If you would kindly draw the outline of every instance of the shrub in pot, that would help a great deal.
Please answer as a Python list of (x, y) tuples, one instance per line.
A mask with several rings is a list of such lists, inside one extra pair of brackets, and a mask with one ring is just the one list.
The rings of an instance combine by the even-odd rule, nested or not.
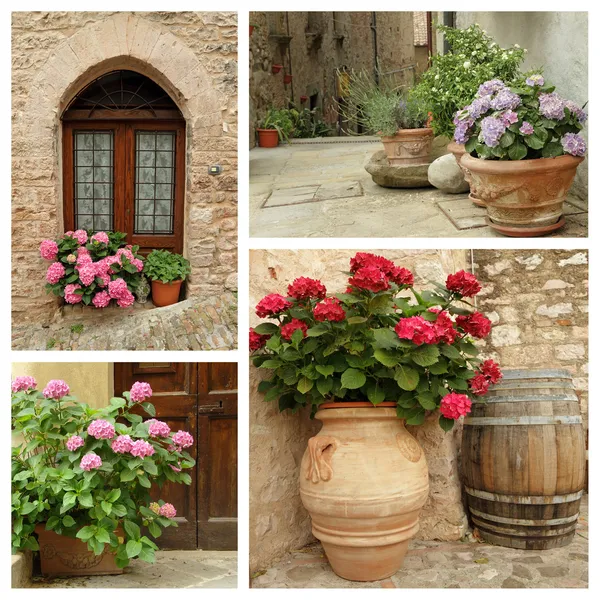
[(408, 165), (429, 163), (434, 132), (427, 126), (428, 118), (427, 110), (422, 102), (412, 98), (392, 80), (379, 72), (377, 79), (365, 71), (356, 72), (338, 71), (338, 78), (344, 78), (344, 103), (339, 103), (339, 110), (347, 121), (361, 126), (368, 132), (380, 135), (390, 165)]
[(190, 264), (188, 260), (181, 255), (164, 250), (154, 250), (147, 256), (144, 268), (144, 273), (151, 281), (153, 303), (159, 307), (173, 304), (178, 302), (182, 283), (190, 273)]
[(125, 244), (126, 234), (121, 232), (93, 232), (85, 230), (68, 231), (56, 240), (44, 239), (40, 245), (40, 253), (41, 257), (52, 262), (46, 273), (46, 291), (62, 298), (68, 304), (81, 303), (99, 308), (103, 308), (113, 304), (123, 308), (131, 306), (135, 299), (133, 293), (140, 283), (143, 266), (143, 259), (138, 253), (138, 246)]
[(411, 272), (380, 256), (360, 252), (350, 260), (350, 275), (345, 293), (329, 294), (322, 282), (301, 276), (288, 287), (286, 296), (271, 293), (257, 304), (256, 315), (272, 320), (249, 330), (253, 365), (270, 373), (258, 388), (268, 402), (277, 400), (280, 410), (307, 410), (325, 424), (318, 435), (310, 439), (301, 464), (300, 491), (302, 502), (311, 515), (314, 535), (321, 541), (334, 571), (343, 578), (365, 581), (387, 578), (401, 567), (410, 539), (417, 532), (419, 513), (428, 496), (428, 472), (422, 449), (403, 425), (422, 425), (427, 414), (440, 410), (439, 425), (448, 432), (458, 418), (470, 412), (471, 397), (484, 395), (490, 385), (502, 378), (498, 365), (492, 360), (481, 360), (473, 340), (486, 337), (492, 328), (489, 320), (471, 307), (468, 299), (476, 295), (481, 286), (473, 275), (460, 270), (432, 290), (417, 292)]
[(479, 87), (476, 97), (455, 115), (455, 141), (465, 145), (466, 152), (461, 159), (461, 164), (486, 205), (489, 225), (501, 233), (512, 236), (536, 236), (558, 229), (564, 224), (563, 203), (575, 176), (578, 165), (585, 159), (586, 143), (579, 133), (587, 118), (586, 113), (573, 102), (562, 98), (540, 73), (529, 73), (510, 86), (498, 79), (487, 81)]
[(271, 107), (263, 118), (259, 122), (257, 130), (259, 147), (271, 148), (277, 146), (281, 140), (288, 142), (294, 127), (292, 118), (288, 109), (278, 109)]
[(137, 382), (121, 397), (111, 398), (108, 406), (96, 410), (70, 396), (68, 383), (52, 379), (41, 392), (32, 376), (16, 377), (12, 384), (12, 431), (21, 436), (22, 442), (12, 450), (12, 552), (24, 550), (40, 551), (43, 574), (82, 575), (119, 572), (134, 558), (154, 563), (157, 546), (151, 538), (158, 538), (165, 527), (175, 526), (176, 508), (169, 503), (151, 498), (150, 489), (154, 482), (160, 489), (167, 481), (189, 485), (192, 477), (183, 471), (194, 466), (194, 460), (185, 449), (193, 444), (193, 437), (185, 431), (171, 432), (167, 424), (153, 418), (146, 421), (137, 412), (141, 409), (151, 417), (155, 416), (154, 406), (148, 400), (152, 394), (150, 384)]

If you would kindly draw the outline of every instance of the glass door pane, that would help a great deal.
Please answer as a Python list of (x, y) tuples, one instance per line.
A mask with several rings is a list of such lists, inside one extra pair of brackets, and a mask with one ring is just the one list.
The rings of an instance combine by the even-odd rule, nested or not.
[(156, 131), (138, 130), (135, 134), (135, 218), (134, 233), (144, 235), (158, 235), (173, 234), (174, 224), (175, 151), (176, 131)]

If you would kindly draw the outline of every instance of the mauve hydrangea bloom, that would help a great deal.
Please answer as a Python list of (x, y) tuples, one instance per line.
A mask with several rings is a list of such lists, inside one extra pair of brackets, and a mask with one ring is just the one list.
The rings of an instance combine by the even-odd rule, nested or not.
[(159, 514), (164, 517), (170, 518), (171, 519), (175, 518), (177, 512), (173, 505), (169, 503), (165, 503), (160, 507)]
[(278, 315), (279, 314), (293, 305), (280, 294), (269, 294), (262, 299), (256, 306), (256, 315), (261, 318), (266, 318)]
[(102, 419), (98, 419), (93, 421), (88, 427), (87, 431), (89, 435), (97, 439), (112, 439), (115, 435), (115, 430), (113, 425), (109, 422)]
[(500, 115), (500, 117), (507, 128), (508, 127), (517, 122), (518, 122), (518, 117), (517, 113), (511, 110), (506, 111)]
[(544, 77), (540, 74), (533, 74), (528, 77), (525, 82), (527, 85), (532, 87), (537, 86), (543, 86), (545, 82)]
[(130, 306), (134, 303), (135, 299), (134, 295), (130, 292), (128, 290), (126, 294), (125, 292), (117, 301), (117, 305), (122, 308), (125, 308)]
[(64, 297), (65, 301), (69, 304), (76, 304), (82, 301), (82, 295), (75, 294), (75, 290), (81, 289), (81, 286), (78, 284), (69, 284), (65, 286), (64, 293)]
[(456, 125), (454, 133), (454, 141), (458, 144), (465, 144), (469, 140), (470, 136), (470, 129), (471, 125), (466, 121), (463, 121)]
[(172, 441), (177, 447), (182, 448), (187, 448), (193, 445), (194, 439), (192, 435), (182, 430), (178, 430), (172, 437)]
[(88, 238), (88, 236), (85, 230), (83, 230), (79, 229), (79, 230), (74, 231), (71, 237), (72, 237), (77, 240), (79, 244), (83, 246), (87, 242)]
[(93, 242), (97, 242), (107, 244), (109, 243), (109, 238), (106, 232), (97, 232), (91, 237), (91, 241)]
[(154, 438), (159, 437), (168, 437), (171, 431), (169, 425), (166, 423), (155, 419), (151, 419), (147, 421), (149, 435)]
[(565, 101), (555, 92), (548, 94), (540, 94), (539, 99), (540, 106), (539, 111), (545, 118), (556, 120), (562, 120), (565, 116)]
[(80, 255), (79, 253), (76, 262), (76, 266), (79, 267), (93, 263), (93, 259), (89, 253), (81, 253)]
[(448, 276), (446, 282), (446, 288), (450, 291), (456, 292), (464, 297), (472, 297), (481, 291), (481, 285), (474, 275), (463, 270), (461, 270)]
[(493, 97), (490, 103), (491, 108), (495, 110), (499, 110), (514, 109), (518, 107), (521, 103), (521, 99), (518, 94), (513, 93), (507, 88), (503, 88)]
[(47, 239), (41, 242), (40, 247), (40, 256), (46, 260), (55, 260), (57, 256), (58, 250), (58, 246), (55, 241)]
[(21, 391), (25, 391), (32, 390), (37, 388), (37, 382), (33, 377), (29, 376), (17, 376), (11, 384), (11, 390), (15, 393)]
[(314, 320), (321, 321), (331, 321), (335, 322), (344, 320), (346, 315), (346, 314), (339, 301), (337, 298), (327, 298), (316, 305), (313, 312)]
[(575, 115), (580, 123), (581, 124), (585, 123), (587, 119), (587, 115), (584, 110), (577, 105), (573, 101), (567, 100), (564, 105), (569, 111)]
[(504, 82), (498, 79), (493, 79), (495, 80), (490, 80), (480, 85), (478, 89), (477, 96), (479, 97), (490, 96), (495, 93), (505, 88), (506, 88)]
[(52, 398), (58, 400), (69, 394), (70, 389), (68, 385), (65, 381), (61, 380), (50, 380), (44, 389), (43, 394), (45, 398)]
[(76, 451), (76, 450), (84, 445), (84, 441), (83, 438), (77, 435), (73, 435), (67, 440), (66, 445), (67, 449), (72, 452)]
[(289, 341), (296, 330), (301, 330), (303, 334), (303, 338), (306, 337), (306, 333), (309, 328), (305, 322), (295, 318), (293, 318), (288, 324), (282, 325), (280, 329), (280, 333), (282, 338)]
[(491, 105), (491, 101), (489, 96), (484, 96), (475, 99), (471, 104), (466, 107), (466, 111), (467, 110), (470, 117), (475, 120), (485, 113), (490, 109)]
[(326, 293), (326, 287), (318, 280), (305, 277), (299, 277), (294, 280), (293, 283), (288, 286), (288, 296), (295, 298), (298, 300), (304, 300), (312, 298), (316, 298), (321, 299), (325, 297)]
[(492, 148), (498, 146), (501, 137), (506, 130), (506, 126), (500, 118), (491, 116), (487, 116), (481, 122), (481, 132), (480, 136), (485, 145)]
[(93, 452), (85, 454), (80, 463), (80, 468), (85, 471), (89, 471), (92, 469), (96, 469), (102, 466), (102, 461), (100, 457)]
[(111, 298), (118, 299), (122, 297), (128, 291), (127, 284), (123, 278), (117, 278), (109, 283), (108, 287), (108, 291), (111, 297)]
[(249, 328), (249, 343), (250, 351), (255, 351), (263, 347), (271, 336), (269, 335), (262, 335), (255, 332), (254, 328)]
[(92, 300), (92, 304), (97, 308), (102, 308), (106, 307), (110, 304), (111, 298), (107, 291), (103, 290), (95, 294)]
[(138, 381), (133, 384), (130, 390), (130, 400), (135, 403), (142, 402), (147, 398), (151, 397), (153, 392), (151, 387), (149, 383), (145, 382), (140, 382)]
[(471, 401), (467, 395), (452, 392), (442, 398), (440, 406), (440, 412), (446, 418), (455, 420), (467, 414), (471, 411)]
[(525, 121), (524, 120), (519, 130), (523, 135), (530, 135), (534, 133), (534, 128), (529, 122)]
[(59, 282), (61, 278), (65, 276), (65, 269), (63, 265), (59, 262), (53, 262), (48, 268), (46, 274), (46, 281), (51, 284), (55, 284)]
[(78, 273), (80, 281), (82, 282), (84, 286), (89, 286), (94, 282), (96, 275), (96, 269), (95, 265), (91, 262), (84, 264), (80, 264), (77, 268)]
[(132, 438), (128, 435), (120, 435), (115, 439), (114, 439), (111, 445), (111, 449), (116, 453), (121, 454), (129, 453), (131, 449), (132, 445)]
[(566, 133), (561, 140), (561, 144), (565, 152), (574, 156), (584, 156), (587, 148), (585, 140), (579, 134), (571, 133)]
[(152, 456), (155, 452), (154, 446), (148, 442), (144, 440), (137, 440), (131, 444), (130, 454), (136, 457), (143, 458), (148, 456)]
[(149, 509), (153, 512), (158, 515), (160, 512), (160, 505), (156, 502), (154, 502), (149, 505)]

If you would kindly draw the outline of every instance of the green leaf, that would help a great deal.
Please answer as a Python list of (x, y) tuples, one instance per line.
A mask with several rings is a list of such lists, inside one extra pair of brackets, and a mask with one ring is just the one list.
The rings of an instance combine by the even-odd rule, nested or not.
[(121, 494), (121, 489), (117, 488), (110, 491), (106, 498), (109, 502), (113, 503), (118, 499), (120, 498)]
[(420, 425), (424, 422), (425, 416), (425, 412), (424, 410), (420, 410), (415, 414), (406, 419), (406, 424), (409, 425)]
[(97, 541), (103, 543), (110, 543), (110, 536), (108, 531), (102, 528), (99, 528), (94, 536)]
[(387, 349), (396, 348), (399, 346), (399, 339), (397, 335), (393, 330), (386, 328), (381, 328), (373, 330), (374, 340), (375, 340), (374, 347), (377, 348)]
[(92, 526), (85, 526), (77, 532), (76, 537), (82, 540), (82, 541), (86, 541), (92, 538), (96, 532), (96, 528)]
[(461, 350), (461, 351), (470, 356), (476, 356), (480, 353), (478, 349), (473, 343), (465, 341), (462, 341), (458, 343)]
[(297, 385), (297, 388), (300, 393), (305, 394), (311, 390), (313, 388), (314, 382), (310, 379), (306, 377), (302, 377), (299, 381)]
[(444, 344), (439, 347), (441, 354), (453, 360), (462, 359), (460, 352), (453, 346), (446, 344)]
[(150, 416), (155, 417), (156, 413), (156, 412), (155, 408), (153, 404), (149, 402), (143, 402), (141, 405)]
[(270, 323), (262, 323), (257, 326), (253, 328), (255, 332), (261, 335), (271, 335), (278, 332), (280, 328), (276, 324)]
[(316, 383), (317, 389), (322, 396), (326, 396), (330, 393), (334, 383), (333, 378), (325, 378), (327, 379), (319, 378)]
[(446, 432), (450, 431), (453, 427), (455, 423), (454, 419), (449, 419), (441, 415), (440, 414), (439, 420), (439, 424), (444, 431)]
[(156, 558), (155, 557), (155, 553), (154, 549), (146, 547), (143, 547), (139, 554), (139, 559), (149, 563), (155, 563)]
[(359, 324), (367, 322), (367, 318), (366, 317), (358, 316), (348, 317), (347, 321), (349, 325)]
[(296, 329), (292, 334), (291, 338), (291, 342), (296, 346), (302, 341), (304, 337), (304, 332), (300, 329)]
[(437, 346), (433, 345), (422, 345), (411, 352), (410, 356), (413, 361), (420, 366), (424, 367), (434, 365), (438, 360), (440, 354)]
[(420, 392), (417, 397), (419, 403), (424, 409), (429, 410), (434, 410), (438, 407), (431, 392)]
[(91, 493), (87, 492), (83, 492), (79, 497), (79, 504), (84, 507), (89, 508), (93, 507), (94, 506), (94, 502)]
[(120, 476), (120, 480), (123, 482), (131, 481), (135, 479), (136, 475), (137, 474), (133, 471), (128, 469), (125, 469), (121, 472)]
[(511, 160), (520, 160), (524, 158), (527, 154), (527, 147), (517, 139), (508, 149), (508, 155)]
[(388, 367), (393, 367), (398, 364), (398, 358), (396, 354), (391, 352), (388, 350), (380, 348), (374, 351), (374, 358), (378, 361), (384, 365)]
[(559, 156), (564, 154), (564, 150), (562, 146), (559, 142), (551, 142), (546, 144), (542, 150), (542, 157), (547, 158), (551, 158)]
[(328, 332), (329, 331), (329, 327), (328, 326), (323, 324), (319, 324), (307, 330), (307, 336), (310, 337), (317, 337), (322, 335)]
[(128, 537), (138, 541), (141, 535), (141, 531), (139, 526), (134, 522), (130, 520), (124, 519), (123, 526)]
[[(72, 527), (76, 524), (75, 520), (69, 515), (65, 515), (62, 520), (62, 524), (67, 528)], [(48, 525), (47, 528), (48, 530)]]
[(32, 472), (29, 470), (25, 470), (18, 473), (13, 477), (13, 481), (21, 481), (25, 480), (31, 476)]
[(414, 369), (410, 367), (403, 365), (398, 365), (395, 371), (395, 379), (401, 388), (407, 391), (413, 391), (417, 387), (419, 380), (419, 373)]
[(126, 545), (126, 552), (128, 558), (133, 558), (139, 555), (143, 547), (141, 542), (134, 540), (129, 540)]
[(468, 386), (467, 382), (463, 379), (457, 378), (453, 378), (451, 379), (447, 379), (447, 382), (450, 388), (454, 389), (452, 390), (457, 390), (464, 391), (468, 390)]
[(350, 368), (344, 371), (341, 377), (341, 384), (343, 388), (350, 389), (358, 389), (364, 385), (366, 381), (366, 377), (364, 373), (356, 369)]
[(541, 149), (544, 145), (544, 140), (541, 140), (535, 133), (524, 137), (525, 143), (531, 148), (537, 150)]
[(151, 521), (148, 526), (148, 529), (150, 533), (154, 538), (159, 538), (162, 533), (162, 531), (160, 527), (153, 521)]
[(316, 365), (316, 371), (325, 377), (328, 377), (334, 374), (334, 367), (331, 365)]
[(150, 474), (151, 475), (158, 475), (158, 469), (156, 465), (152, 459), (146, 458), (145, 458), (143, 462), (142, 467), (145, 471), (145, 472)]
[(439, 375), (447, 373), (448, 369), (447, 367), (447, 363), (445, 359), (439, 359), (437, 362), (429, 367), (429, 372), (434, 375)]
[(152, 486), (148, 478), (144, 475), (138, 475), (139, 484), (148, 489)]
[(55, 516), (50, 516), (46, 522), (46, 530), (53, 530), (61, 521), (59, 517)]
[(501, 137), (500, 140), (500, 146), (504, 148), (509, 148), (507, 147), (511, 146), (515, 139), (515, 134), (512, 132), (507, 130)]
[(122, 398), (116, 397), (114, 397), (110, 399), (110, 404), (113, 406), (120, 408), (126, 405), (126, 400)]
[(374, 405), (382, 403), (385, 399), (385, 392), (380, 385), (376, 382), (370, 382), (367, 388), (367, 396), (369, 401)]
[(101, 507), (102, 509), (108, 517), (111, 514), (112, 510), (112, 504), (108, 502), (104, 501), (101, 502)]
[(260, 366), (263, 368), (274, 369), (279, 368), (283, 364), (281, 360), (277, 359), (271, 359), (263, 362)]

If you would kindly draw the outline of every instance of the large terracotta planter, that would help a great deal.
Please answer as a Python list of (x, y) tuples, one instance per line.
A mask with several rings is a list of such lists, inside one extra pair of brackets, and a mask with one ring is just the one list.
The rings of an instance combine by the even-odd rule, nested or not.
[(465, 179), (469, 184), (471, 189), (470, 190), (469, 199), (478, 206), (485, 207), (485, 203), (481, 199), (477, 197), (475, 190), (470, 179), (470, 175), (461, 164), (461, 158), (466, 152), (464, 144), (459, 144), (453, 141), (448, 144), (447, 148), (450, 153), (452, 153), (457, 163), (461, 169), (465, 177)]
[(432, 128), (422, 128), (418, 129), (405, 129), (399, 130), (395, 136), (382, 136), (381, 140), (384, 146), (390, 165), (408, 165), (427, 164), (431, 162), (431, 152), (434, 135)]
[(582, 162), (584, 158), (567, 155), (556, 157), (516, 161), (482, 160), (465, 153), (461, 159), (461, 165), (468, 173), (468, 179), (477, 190), (477, 195), (486, 203), (488, 224), (498, 232), (508, 236), (519, 237), (528, 237), (542, 235), (558, 229), (564, 225), (563, 210), (563, 203), (575, 176), (578, 165)]
[[(44, 576), (76, 576), (99, 575), (118, 575), (124, 571), (115, 565), (115, 555), (107, 550), (108, 546), (105, 546), (105, 550), (101, 555), (97, 556), (87, 548), (87, 544), (78, 539), (60, 535), (52, 531), (46, 531), (44, 524), (38, 524), (35, 531), (38, 536), (40, 548), (41, 569)], [(121, 531), (116, 535), (124, 535)]]
[(160, 281), (152, 281), (151, 285), (152, 289), (152, 300), (154, 305), (160, 307), (171, 305), (177, 303), (179, 299), (181, 284), (182, 286), (182, 280), (177, 280), (168, 283), (164, 283)]
[(403, 421), (397, 418), (394, 404), (388, 403), (375, 407), (370, 403), (336, 403), (322, 405), (315, 417), (324, 423), (318, 435), (310, 439), (301, 464), (300, 485), (301, 500), (312, 518), (312, 532), (321, 542), (333, 570), (340, 577), (355, 581), (373, 581), (390, 577), (402, 566), (409, 542), (418, 530), (419, 513), (428, 496), (428, 472), (425, 457), (417, 441), (406, 431)]
[(258, 135), (258, 143), (259, 147), (268, 148), (273, 148), (278, 146), (279, 142), (279, 135), (277, 129), (257, 129)]

